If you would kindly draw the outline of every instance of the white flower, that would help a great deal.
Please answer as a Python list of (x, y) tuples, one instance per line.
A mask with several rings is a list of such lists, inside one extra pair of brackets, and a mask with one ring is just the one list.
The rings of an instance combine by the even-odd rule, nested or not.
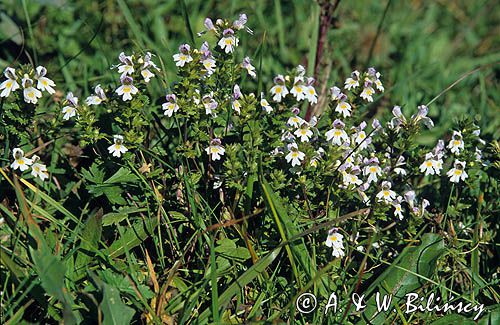
[(118, 72), (121, 73), (121, 78), (123, 78), (128, 75), (130, 75), (135, 71), (133, 65), (133, 61), (132, 56), (126, 56), (122, 51), (119, 56), (119, 59), (122, 64), (118, 66)]
[(383, 181), (382, 184), (382, 189), (376, 196), (379, 202), (391, 203), (396, 197), (396, 193), (395, 192), (391, 190), (392, 185), (391, 183), (387, 181)]
[(63, 118), (64, 120), (68, 120), (72, 117), (74, 117), (77, 113), (78, 101), (78, 97), (75, 97), (72, 92), (68, 92), (67, 96), (66, 97), (67, 105), (62, 108), (62, 113), (64, 114)]
[(459, 154), (461, 149), (462, 151), (464, 148), (464, 143), (462, 137), (462, 135), (460, 131), (453, 131), (452, 139), (450, 141), (447, 147), (451, 152), (455, 154)]
[(307, 81), (305, 88), (305, 94), (308, 101), (313, 104), (317, 103), (317, 94), (315, 88), (312, 86), (315, 81), (315, 79), (313, 78), (308, 78)]
[(241, 66), (245, 69), (247, 70), (248, 75), (255, 79), (256, 77), (255, 67), (252, 65), (249, 57), (245, 57)]
[(303, 83), (303, 78), (301, 77), (295, 77), (294, 85), (293, 86), (290, 92), (296, 99), (298, 101), (300, 101), (306, 98), (306, 87)]
[(339, 233), (338, 233), (336, 229), (333, 229), (329, 231), (328, 236), (325, 242), (325, 245), (332, 248), (332, 255), (337, 258), (345, 256), (344, 248), (343, 243), (343, 235)]
[(376, 78), (374, 82), (376, 86), (377, 90), (381, 91), (379, 92), (384, 92), (385, 89), (384, 88), (381, 81), (380, 82), (380, 78), (381, 74), (378, 72), (376, 72), (375, 78)]
[(363, 182), (363, 181), (359, 179), (357, 175), (343, 171), (342, 170), (343, 182), (345, 186), (347, 186), (351, 185), (355, 185), (357, 186), (362, 184)]
[(165, 115), (169, 117), (170, 117), (174, 114), (173, 113), (178, 111), (179, 107), (177, 104), (175, 94), (170, 94), (166, 95), (167, 102), (162, 104), (162, 109), (165, 111), (164, 114)]
[(33, 86), (33, 80), (29, 78), (30, 77), (26, 74), (25, 74), (23, 79), (22, 80), (22, 84), (24, 88), (24, 89), (23, 93), (25, 102), (35, 104), (37, 103), (38, 99), (42, 97), (42, 95), (41, 91), (40, 91), (34, 87)]
[(375, 184), (378, 180), (378, 176), (381, 176), (382, 172), (382, 170), (380, 166), (379, 167), (379, 162), (378, 158), (374, 157), (364, 162), (368, 165), (363, 169), (363, 175), (368, 176), (367, 183), (370, 184), (371, 182), (375, 182)]
[(207, 57), (201, 61), (203, 66), (207, 73), (207, 75), (210, 75), (214, 73), (215, 72), (216, 62), (213, 58), (209, 57)]
[(146, 83), (149, 83), (151, 78), (156, 76), (148, 69), (145, 69), (141, 70), (141, 75)]
[(92, 95), (86, 98), (86, 104), (89, 105), (98, 105), (100, 104), (107, 99), (107, 98), (104, 91), (101, 87), (99, 83), (94, 89), (95, 95)]
[(10, 166), (13, 170), (20, 169), (18, 170), (23, 171), (27, 170), (32, 163), (32, 160), (24, 157), (24, 151), (19, 148), (15, 148), (14, 147), (13, 152), (14, 161)]
[(175, 63), (176, 61), (176, 66), (183, 67), (184, 67), (185, 64), (190, 62), (194, 59), (188, 54), (178, 53), (174, 55), (173, 56)]
[(335, 109), (336, 112), (338, 112), (343, 115), (344, 118), (347, 117), (351, 116), (351, 105), (345, 101), (339, 101)]
[(133, 84), (133, 79), (127, 76), (121, 79), (122, 85), (117, 89), (115, 91), (119, 96), (123, 96), (122, 99), (123, 101), (127, 101), (132, 99), (132, 95), (133, 95), (137, 94), (138, 90)]
[(210, 156), (212, 160), (220, 160), (222, 155), (224, 155), (225, 151), (225, 150), (221, 144), (221, 140), (218, 138), (214, 138), (211, 142), (209, 146), (205, 149), (206, 153)]
[(394, 211), (394, 215), (398, 217), (401, 221), (403, 219), (402, 208), (401, 206), (402, 198), (403, 197), (399, 196), (392, 202), (392, 204), (395, 210)]
[(223, 31), (223, 37), (219, 40), (218, 44), (222, 50), (223, 50), (228, 54), (233, 52), (235, 47), (239, 45), (239, 40), (238, 38), (234, 36), (234, 31), (231, 29), (227, 29)]
[(289, 152), (285, 158), (288, 163), (292, 162), (291, 163), (292, 167), (300, 165), (302, 160), (305, 158), (305, 154), (303, 152), (299, 151), (297, 146), (294, 142), (288, 146)]
[(346, 79), (344, 88), (348, 90), (357, 88), (359, 85), (359, 78), (360, 74), (359, 71), (356, 70), (351, 73), (351, 77), (350, 77)]
[(298, 127), (302, 124), (304, 120), (299, 116), (297, 115), (293, 115), (295, 116), (291, 116), (287, 121), (287, 125), (291, 126), (292, 127)]
[(155, 69), (156, 71), (160, 71), (160, 70), (152, 60), (151, 61), (153, 55), (149, 52), (147, 52), (145, 56), (140, 58), (139, 59), (139, 63), (143, 64), (142, 65), (141, 70), (141, 75), (146, 83), (149, 83), (150, 79), (155, 76), (155, 74), (151, 72), (150, 67)]
[(425, 175), (434, 175), (436, 172), (434, 168), (435, 166), (434, 157), (432, 153), (427, 153), (429, 154), (426, 154), (424, 162), (420, 165), (419, 170), (420, 168), (420, 172), (425, 173)]
[(402, 156), (400, 156), (397, 161), (394, 170), (394, 172), (399, 175), (406, 176), (407, 174), (406, 170), (399, 166), (403, 166), (406, 165), (405, 160), (406, 159)]
[(46, 91), (50, 94), (54, 94), (55, 93), (55, 89), (51, 88), (56, 86), (54, 82), (50, 79), (46, 77), (45, 76), (47, 72), (46, 68), (42, 66), (38, 66), (36, 69), (35, 77), (33, 78), (38, 81), (37, 84), (37, 88), (41, 90), (42, 91)]
[(360, 97), (364, 99), (369, 102), (373, 102), (373, 97), (372, 97), (375, 92), (371, 85), (372, 85), (372, 82), (368, 80), (366, 80), (364, 86), (362, 93), (361, 92)]
[(273, 110), (273, 109), (270, 105), (268, 101), (263, 97), (263, 92), (261, 95), (261, 99), (260, 104), (261, 106), (268, 114), (272, 112)]
[(279, 75), (274, 78), (274, 82), (275, 84), (270, 90), (271, 94), (273, 94), (273, 100), (277, 102), (281, 102), (282, 98), (284, 98), (289, 92), (285, 85), (285, 80), (283, 76)]
[(213, 92), (210, 92), (212, 93), (203, 96), (202, 101), (204, 107), (207, 115), (215, 115), (217, 114), (213, 111), (218, 107), (218, 103), (213, 99)]
[(462, 161), (456, 160), (455, 159), (454, 166), (454, 167), (447, 172), (447, 176), (450, 177), (450, 181), (456, 183), (460, 182), (461, 180), (464, 181), (467, 177), (468, 179), (468, 175), (465, 171), (465, 169), (466, 163)]
[(114, 144), (108, 147), (108, 149), (109, 153), (113, 155), (115, 157), (122, 157), (120, 156), (128, 151), (128, 150), (123, 144), (123, 136), (119, 135), (114, 135)]
[(49, 177), (46, 166), (38, 161), (40, 158), (36, 155), (35, 155), (31, 158), (33, 159), (33, 163), (31, 167), (31, 173), (34, 177), (38, 177), (43, 181)]
[(233, 94), (232, 109), (235, 111), (239, 114), (241, 113), (241, 104), (238, 99), (242, 96), (242, 94), (239, 86), (236, 84), (233, 89)]
[(15, 91), (20, 88), (20, 86), (17, 82), (17, 77), (15, 73), (15, 69), (8, 67), (4, 70), (4, 74), (7, 79), (0, 84), (0, 90), (2, 90), (0, 97), (7, 97), (9, 96), (11, 92)]
[(337, 119), (333, 123), (333, 129), (330, 130), (326, 132), (326, 140), (332, 142), (332, 144), (337, 144), (335, 145), (341, 146), (344, 142), (348, 142), (349, 138), (347, 134), (343, 129), (345, 125), (343, 122)]
[(297, 129), (294, 133), (297, 137), (300, 137), (302, 143), (303, 142), (309, 142), (309, 138), (312, 137), (313, 133), (310, 128), (309, 123), (308, 123), (304, 121), (301, 126), (301, 127)]

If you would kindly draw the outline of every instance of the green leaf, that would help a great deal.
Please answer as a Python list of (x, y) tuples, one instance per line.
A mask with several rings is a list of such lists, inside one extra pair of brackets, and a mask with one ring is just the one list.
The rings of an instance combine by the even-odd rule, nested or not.
[(103, 313), (103, 325), (118, 325), (129, 324), (132, 318), (135, 313), (133, 309), (124, 304), (121, 299), (119, 292), (119, 290), (107, 284), (103, 283), (104, 291), (103, 298), (100, 307)]
[(370, 286), (366, 291), (368, 304), (362, 316), (373, 324), (383, 324), (390, 317), (394, 314), (390, 307), (387, 313), (383, 313), (377, 314), (377, 309), (375, 297), (372, 294), (379, 292), (381, 296), (388, 295), (393, 295), (392, 305), (398, 304), (406, 298), (405, 295), (418, 289), (428, 283), (427, 279), (433, 275), (437, 260), (445, 252), (444, 241), (440, 235), (431, 233), (423, 234), (421, 245), (414, 247), (406, 247), (395, 262), (386, 269)]
[(74, 280), (77, 280), (84, 276), (88, 265), (92, 260), (95, 254), (98, 249), (98, 244), (100, 240), (102, 231), (102, 209), (99, 209), (96, 213), (89, 218), (82, 233), (80, 248), (77, 254), (75, 262), (75, 267)]
[(146, 208), (142, 208), (130, 207), (126, 206), (128, 207), (123, 207), (119, 208), (118, 212), (114, 212), (105, 214), (102, 219), (102, 225), (105, 226), (116, 224), (124, 220), (131, 215), (137, 213), (147, 211), (147, 209)]
[(32, 256), (35, 272), (40, 277), (41, 285), (47, 293), (61, 301), (64, 307), (64, 316), (65, 324), (76, 324), (76, 318), (72, 310), (72, 298), (67, 292), (64, 284), (66, 268), (59, 258), (51, 254), (47, 246), (43, 246), (36, 250), (32, 250), (31, 256)]
[(232, 239), (225, 238), (217, 241), (217, 246), (214, 251), (227, 258), (241, 260), (248, 260), (251, 256), (246, 247), (237, 247), (236, 243)]
[(118, 257), (125, 253), (125, 248), (131, 249), (139, 245), (151, 234), (158, 223), (158, 218), (151, 218), (147, 220), (140, 220), (133, 224), (131, 229), (129, 229), (125, 232), (121, 238), (117, 240), (107, 249), (105, 253), (112, 258)]
[(115, 183), (118, 184), (128, 182), (133, 182), (137, 180), (137, 176), (131, 173), (131, 172), (128, 168), (122, 167), (117, 171), (117, 172), (105, 181), (104, 180), (104, 184), (111, 184)]

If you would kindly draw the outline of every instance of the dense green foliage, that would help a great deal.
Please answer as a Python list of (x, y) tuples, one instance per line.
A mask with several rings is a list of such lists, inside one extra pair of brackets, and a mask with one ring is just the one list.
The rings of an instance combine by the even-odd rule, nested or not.
[[(20, 90), (0, 99), (0, 319), (10, 324), (55, 322), (92, 324), (285, 322), (294, 319), (301, 323), (468, 323), (475, 314), (404, 313), (404, 294), (415, 291), (424, 297), (434, 293), (445, 301), (461, 301), (486, 305), (480, 323), (497, 323), (500, 318), (498, 286), (498, 220), (500, 152), (498, 21), (494, 1), (437, 1), (348, 1), (336, 5), (325, 1), (165, 1), (6, 1), (0, 3), (0, 68), (15, 67)], [(33, 104), (22, 90), (43, 76), (37, 66), (47, 67), (47, 76), (56, 83), (55, 94), (44, 94)], [(291, 93), (281, 100), (272, 100), (276, 84), (291, 89), (313, 86), (317, 95), (300, 100)], [(295, 301), (304, 291), (316, 294), (320, 306), (314, 313), (300, 314)], [(377, 292), (393, 294), (397, 311), (377, 314), (373, 298)], [(46, 180), (11, 164), (25, 157), (47, 166)], [(348, 299), (355, 292), (371, 299), (364, 312), (357, 312)], [(339, 294), (341, 312), (323, 312), (331, 292)], [(233, 34), (240, 40), (234, 52), (222, 49), (218, 41)], [(359, 87), (348, 90), (343, 87), (352, 70), (360, 70)], [(425, 175), (421, 167), (429, 158), (433, 163), (439, 175)], [(452, 183), (448, 174), (466, 169), (468, 177)], [(129, 101), (118, 89), (131, 85), (138, 88)], [(180, 66), (171, 58), (179, 52), (193, 59)], [(243, 11), (249, 17), (244, 28), (233, 23)], [(370, 166), (381, 169), (373, 181), (367, 180)], [(373, 85), (373, 101), (369, 101), (362, 92)], [(344, 101), (350, 103), (349, 115), (338, 107)], [(207, 31), (206, 17), (212, 18), (215, 28)], [(206, 58), (214, 61), (213, 71), (203, 63)], [(134, 72), (121, 73), (128, 61)], [(149, 80), (143, 73), (148, 68), (155, 76)], [(84, 99), (96, 95), (97, 106)], [(464, 145), (455, 153), (455, 139)], [(336, 132), (345, 131), (347, 140)]]

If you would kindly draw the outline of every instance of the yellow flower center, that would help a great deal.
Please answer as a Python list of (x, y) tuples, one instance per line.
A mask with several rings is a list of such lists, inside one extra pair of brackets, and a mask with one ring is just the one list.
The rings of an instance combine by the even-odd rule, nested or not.
[(18, 159), (17, 161), (19, 165), (24, 165), (25, 163), (24, 159)]
[(372, 166), (372, 167), (369, 168), (370, 173), (376, 173), (377, 172), (377, 168)]
[(309, 88), (309, 92), (311, 95), (315, 95), (315, 90), (311, 88), (310, 90)]
[(383, 194), (386, 198), (387, 197), (390, 195), (389, 191), (385, 190), (384, 189)]
[(454, 140), (454, 142), (453, 142), (455, 146), (459, 146), (461, 142), (458, 140)]
[(337, 241), (337, 236), (336, 235), (332, 235), (331, 237), (330, 235), (330, 240), (333, 241)]
[(11, 81), (7, 81), (6, 86), (6, 88), (11, 88), (13, 84), (13, 82)]
[(365, 137), (365, 133), (363, 132), (362, 132), (359, 134), (359, 138), (362, 139), (366, 138)]
[(339, 136), (343, 133), (339, 130), (336, 130), (334, 133), (334, 135), (338, 137)]
[(45, 80), (41, 80), (42, 85), (47, 86), (48, 84), (47, 80), (43, 79)]
[(293, 158), (297, 158), (299, 156), (298, 152), (292, 152), (292, 156)]
[(231, 38), (226, 38), (225, 40), (225, 44), (230, 46), (231, 44), (232, 46), (233, 42)]
[(121, 146), (120, 144), (115, 144), (115, 148), (116, 150), (120, 150)]
[(366, 92), (367, 95), (370, 96), (371, 96), (373, 92), (372, 91), (371, 89), (367, 89)]
[(36, 165), (33, 169), (37, 172), (40, 172), (40, 168), (37, 166)]
[(462, 171), (457, 169), (458, 170), (455, 170), (454, 174), (458, 176), (460, 176), (462, 173)]
[(123, 88), (123, 92), (126, 93), (130, 93), (131, 91), (131, 87), (129, 86), (124, 86)]
[(293, 87), (295, 88), (296, 92), (300, 93), (304, 92), (303, 91), (302, 87), (298, 86)]
[(282, 87), (279, 86), (275, 88), (275, 92), (279, 94), (280, 93), (282, 92)]
[(427, 167), (432, 167), (433, 163), (431, 161), (427, 161), (426, 164)]

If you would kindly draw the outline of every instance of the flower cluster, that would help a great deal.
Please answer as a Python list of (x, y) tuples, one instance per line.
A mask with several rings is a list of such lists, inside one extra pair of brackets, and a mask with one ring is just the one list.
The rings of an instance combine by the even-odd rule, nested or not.
[(14, 148), (13, 152), (13, 156), (14, 160), (10, 166), (14, 170), (18, 169), (23, 172), (31, 168), (31, 175), (36, 178), (37, 177), (43, 181), (49, 177), (46, 165), (40, 162), (40, 156), (34, 155), (30, 158), (25, 157), (24, 151), (19, 148)]
[(120, 75), (121, 86), (120, 86), (114, 91), (120, 96), (122, 96), (122, 100), (125, 101), (131, 100), (133, 95), (137, 94), (139, 92), (138, 88), (134, 85), (134, 79), (137, 80), (141, 77), (145, 83), (149, 83), (151, 78), (155, 76), (155, 71), (157, 74), (160, 70), (152, 60), (153, 54), (148, 52), (144, 55), (135, 55), (133, 54), (129, 56), (122, 51), (119, 56), (119, 61), (122, 63), (112, 68), (117, 68)]
[(314, 86), (315, 80), (314, 78), (305, 76), (305, 69), (303, 66), (299, 65), (295, 70), (292, 76), (286, 75), (288, 76), (279, 75), (274, 78), (274, 86), (270, 90), (270, 92), (273, 96), (273, 100), (278, 103), (281, 102), (289, 95), (293, 96), (296, 101), (299, 102), (306, 99), (312, 104), (317, 103), (317, 94)]
[[(14, 92), (22, 88), (24, 100), (26, 103), (37, 104), (38, 100), (42, 97), (42, 92), (45, 91), (51, 95), (55, 93), (54, 87), (56, 86), (53, 80), (46, 78), (47, 70), (44, 66), (39, 66), (34, 69), (22, 69), (17, 72), (14, 68), (7, 67), (4, 72), (5, 78), (7, 79), (0, 84), (0, 91), (1, 89), (0, 97), (9, 97)], [(18, 79), (20, 81), (19, 85)]]

